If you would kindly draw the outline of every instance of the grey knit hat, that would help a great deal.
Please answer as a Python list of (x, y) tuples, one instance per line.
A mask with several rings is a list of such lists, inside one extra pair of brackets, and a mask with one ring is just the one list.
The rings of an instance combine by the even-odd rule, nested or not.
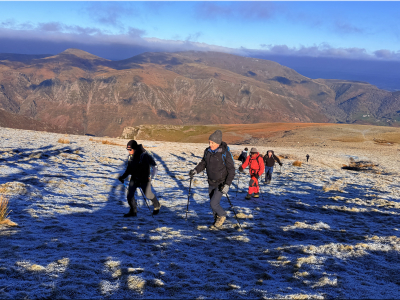
[(210, 140), (218, 144), (221, 144), (222, 142), (222, 132), (220, 130), (216, 130), (214, 133), (209, 136), (209, 140)]
[(258, 153), (258, 151), (254, 146), (252, 149), (251, 147), (250, 153)]

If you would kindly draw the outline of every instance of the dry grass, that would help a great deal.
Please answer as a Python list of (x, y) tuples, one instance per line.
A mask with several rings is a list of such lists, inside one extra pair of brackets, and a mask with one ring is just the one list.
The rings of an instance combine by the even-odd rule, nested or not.
[(7, 217), (11, 211), (9, 211), (9, 202), (7, 198), (2, 195), (0, 197), (0, 222), (4, 221)]
[(58, 138), (58, 143), (66, 144), (70, 144), (70, 140), (66, 138), (60, 138), (59, 140)]
[(294, 161), (292, 165), (297, 167), (301, 167), (302, 163), (302, 162), (297, 160), (295, 161)]
[(365, 171), (380, 174), (382, 173), (382, 171), (378, 169), (378, 165), (373, 163), (369, 161), (356, 161), (352, 158), (350, 158), (350, 162), (349, 165), (343, 165), (342, 169), (357, 171)]
[(386, 140), (382, 139), (373, 139), (374, 143), (380, 145), (388, 146), (392, 146), (395, 144), (392, 142), (390, 142)]
[(93, 142), (100, 143), (101, 143), (105, 145), (110, 145), (123, 146), (125, 146), (118, 143), (112, 141), (106, 140), (96, 140), (92, 138), (91, 138), (88, 140)]

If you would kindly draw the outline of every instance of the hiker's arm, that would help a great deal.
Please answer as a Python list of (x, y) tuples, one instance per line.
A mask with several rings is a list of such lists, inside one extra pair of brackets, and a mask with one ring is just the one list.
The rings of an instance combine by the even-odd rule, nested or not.
[(228, 152), (226, 156), (226, 168), (228, 173), (226, 178), (225, 183), (226, 184), (230, 186), (231, 185), (233, 180), (235, 176), (235, 165), (231, 154)]
[(258, 176), (259, 175), (260, 176), (264, 173), (265, 167), (264, 161), (265, 160), (261, 159), (260, 158), (259, 163), (260, 167)]
[(130, 175), (130, 171), (129, 168), (130, 170), (129, 166), (129, 162), (128, 164), (125, 171), (118, 179), (121, 181), (122, 181), (127, 177)]
[(242, 165), (241, 167), (244, 169), (248, 166), (250, 158), (250, 156), (248, 156), (245, 161)]
[(277, 163), (278, 161), (278, 164), (282, 164), (281, 163), (278, 157), (274, 155), (274, 158)]
[(147, 153), (146, 152), (147, 160), (148, 164), (152, 167), (155, 167), (157, 165), (153, 157)]
[(203, 155), (203, 157), (201, 161), (194, 169), (196, 170), (197, 174), (203, 171), (206, 167), (206, 163), (205, 159), (206, 155), (207, 154)]

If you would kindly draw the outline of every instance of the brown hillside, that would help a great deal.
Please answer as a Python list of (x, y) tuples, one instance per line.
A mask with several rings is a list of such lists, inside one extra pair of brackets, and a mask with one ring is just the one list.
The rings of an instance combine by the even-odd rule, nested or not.
[(307, 123), (333, 122), (396, 125), (400, 120), (400, 98), (398, 94), (384, 91), (366, 83), (326, 80), (313, 80), (303, 76), (291, 69), (269, 61), (213, 52), (146, 53), (122, 61), (110, 61), (77, 49), (69, 49), (57, 55), (27, 60), (0, 60), (0, 107), (9, 112), (30, 118), (56, 127), (71, 128), (76, 132), (99, 135), (119, 136), (125, 127), (147, 124), (193, 125), (212, 124), (246, 124), (272, 122)]

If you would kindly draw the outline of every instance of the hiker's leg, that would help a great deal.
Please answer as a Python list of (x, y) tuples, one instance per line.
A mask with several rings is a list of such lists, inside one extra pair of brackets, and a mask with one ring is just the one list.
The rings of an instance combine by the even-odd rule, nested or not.
[(254, 185), (254, 193), (257, 193), (258, 195), (259, 191), (259, 183), (257, 178), (254, 178), (254, 182), (255, 180)]
[(254, 193), (258, 193), (258, 191), (256, 187), (256, 182), (258, 182), (256, 178), (255, 177), (251, 177), (251, 179), (249, 185), (249, 193), (247, 194), (252, 195)]
[(270, 167), (269, 174), (269, 180), (271, 181), (272, 180), (273, 168), (275, 167)]
[(160, 208), (160, 204), (157, 198), (153, 192), (152, 191), (151, 184), (150, 180), (149, 182), (142, 184), (141, 187), (143, 191), (145, 194), (146, 198), (152, 201), (155, 210)]
[(220, 203), (222, 196), (223, 195), (221, 191), (219, 191), (218, 186), (210, 186), (209, 189), (210, 201), (210, 205), (212, 209), (214, 214), (216, 214), (221, 217), (221, 216), (225, 216), (227, 215), (223, 208), (221, 207)]
[(134, 180), (131, 179), (129, 183), (127, 198), (127, 201), (129, 205), (132, 212), (137, 212), (137, 208), (135, 198), (135, 193), (137, 186), (134, 181)]

